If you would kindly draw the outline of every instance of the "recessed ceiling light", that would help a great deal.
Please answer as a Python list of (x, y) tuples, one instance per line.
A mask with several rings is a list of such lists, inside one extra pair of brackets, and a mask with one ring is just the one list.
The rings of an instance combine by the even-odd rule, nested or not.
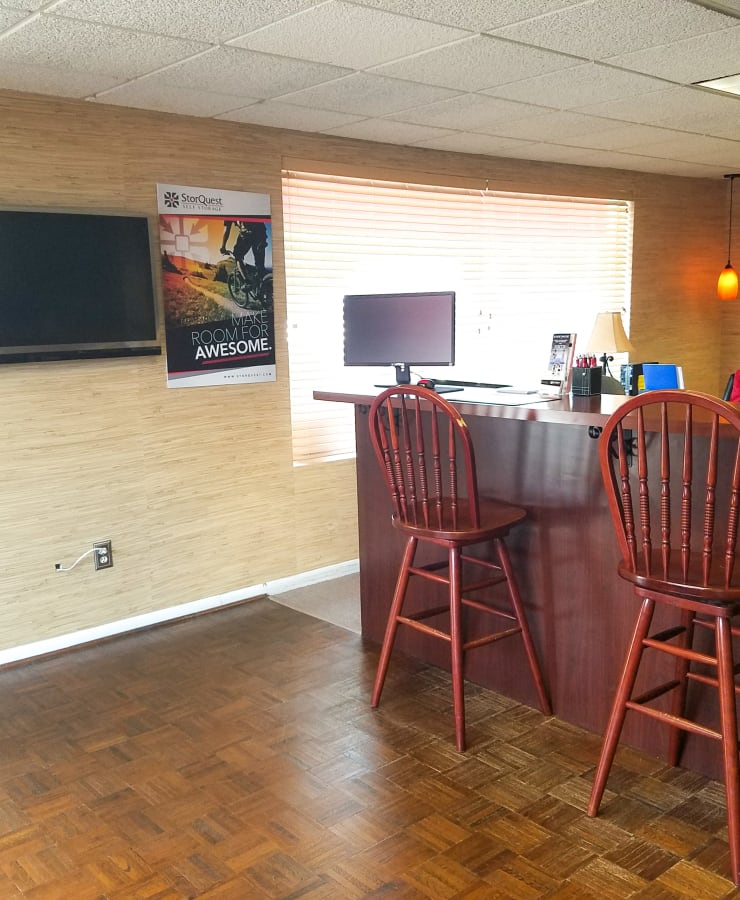
[(740, 73), (737, 74), (695, 83), (696, 86), (704, 87), (709, 89), (740, 96)]

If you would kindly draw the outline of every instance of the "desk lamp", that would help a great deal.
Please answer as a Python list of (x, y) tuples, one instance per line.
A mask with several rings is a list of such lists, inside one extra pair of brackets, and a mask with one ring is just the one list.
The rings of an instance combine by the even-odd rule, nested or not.
[(593, 330), (585, 348), (587, 352), (602, 353), (599, 359), (602, 364), (602, 393), (624, 393), (624, 389), (620, 381), (613, 376), (608, 364), (615, 358), (609, 354), (634, 351), (624, 329), (620, 312), (603, 312), (597, 314)]

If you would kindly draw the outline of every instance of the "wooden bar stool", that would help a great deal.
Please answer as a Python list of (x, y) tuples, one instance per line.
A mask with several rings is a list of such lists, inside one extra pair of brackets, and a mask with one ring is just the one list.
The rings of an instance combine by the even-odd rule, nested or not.
[[(465, 750), (464, 658), (467, 651), (509, 637), (521, 635), (542, 709), (548, 716), (552, 713), (505, 542), (509, 530), (527, 517), (525, 509), (478, 496), (473, 446), (467, 426), (453, 405), (428, 388), (395, 385), (378, 395), (370, 408), (369, 421), (372, 442), (392, 499), (392, 523), (407, 539), (385, 632), (371, 702), (373, 708), (378, 706), (398, 626), (403, 625), (448, 642), (450, 649), (456, 744), (458, 751)], [(448, 598), (442, 603), (406, 614), (403, 607), (410, 578), (419, 577), (447, 586)], [(463, 607), (470, 607), (494, 617), (500, 625), (495, 631), (466, 640)], [(469, 598), (469, 593), (504, 583), (509, 603), (508, 608)], [(443, 559), (424, 565), (415, 565), (415, 553), (420, 542), (447, 549)], [(463, 551), (468, 547), (488, 542), (492, 545), (494, 559), (478, 558)], [(463, 572), (473, 568), (480, 574), (477, 580), (463, 582)], [(446, 628), (424, 621), (439, 616), (448, 624)]]
[[(588, 808), (590, 817), (597, 814), (628, 709), (669, 725), (668, 761), (677, 766), (686, 731), (709, 737), (719, 742), (723, 763), (732, 880), (740, 885), (740, 803), (735, 673), (732, 619), (740, 613), (740, 566), (736, 566), (740, 489), (740, 409), (708, 395), (682, 390), (661, 390), (641, 394), (625, 402), (607, 421), (598, 446), (601, 470), (621, 555), (616, 572), (631, 585), (641, 605), (608, 722)], [(719, 725), (717, 729), (687, 718), (687, 694), (690, 681), (712, 686), (718, 691)], [(673, 677), (634, 690), (646, 649), (670, 656)], [(674, 623), (650, 635), (656, 603), (673, 611)], [(706, 650), (697, 638), (711, 638), (712, 649)], [(666, 693), (672, 703), (653, 703)]]

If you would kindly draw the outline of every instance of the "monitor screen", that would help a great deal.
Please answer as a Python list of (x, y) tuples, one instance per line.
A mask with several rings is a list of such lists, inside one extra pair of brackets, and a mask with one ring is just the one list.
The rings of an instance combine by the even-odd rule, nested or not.
[(346, 366), (380, 366), (395, 365), (404, 375), (398, 382), (407, 383), (408, 369), (411, 365), (453, 365), (455, 358), (455, 292), (447, 291), (387, 294), (349, 295), (344, 296), (344, 362)]
[(0, 209), (0, 363), (161, 353), (157, 338), (153, 270), (147, 217), (91, 212), (20, 210)]

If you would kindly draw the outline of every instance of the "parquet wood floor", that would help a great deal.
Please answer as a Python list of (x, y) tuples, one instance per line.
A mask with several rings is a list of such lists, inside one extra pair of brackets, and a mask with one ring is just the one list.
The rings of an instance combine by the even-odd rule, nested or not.
[(396, 656), (379, 711), (370, 711), (368, 701), (378, 650), (351, 633), (265, 599), (0, 672), (0, 897), (46, 900), (170, 900), (199, 897), (226, 900), (273, 898), (467, 898), (694, 898), (740, 897), (729, 880), (722, 785), (629, 750), (620, 750), (599, 819), (589, 819), (584, 811), (601, 739), (472, 685), (467, 688), (470, 751), (460, 755), (454, 750), (448, 674)]

